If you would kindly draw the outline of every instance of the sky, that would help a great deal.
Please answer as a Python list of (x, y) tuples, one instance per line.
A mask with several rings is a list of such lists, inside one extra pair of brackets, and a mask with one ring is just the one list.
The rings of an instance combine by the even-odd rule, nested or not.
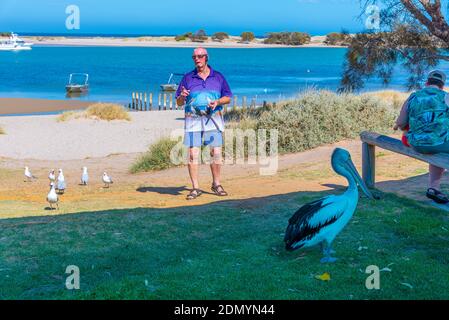
[[(244, 31), (251, 31), (260, 36), (268, 32), (287, 31), (298, 31), (307, 32), (313, 35), (324, 35), (330, 32), (345, 30), (352, 32), (363, 31), (364, 21), (358, 17), (361, 12), (359, 0), (191, 0), (32, 0), (0, 0), (0, 31), (10, 31), (27, 33), (108, 34), (123, 34), (174, 35), (204, 29), (208, 35), (221, 30), (237, 36)], [(80, 10), (79, 29), (68, 30), (65, 22), (69, 16), (66, 12), (66, 8), (71, 5), (76, 5)]]

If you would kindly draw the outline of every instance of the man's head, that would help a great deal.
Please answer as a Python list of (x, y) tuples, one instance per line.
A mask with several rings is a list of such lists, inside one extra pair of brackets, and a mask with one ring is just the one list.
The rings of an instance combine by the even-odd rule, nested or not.
[(203, 68), (207, 65), (208, 61), (208, 53), (206, 49), (201, 47), (197, 48), (196, 48), (193, 53), (192, 58), (197, 68)]
[(428, 74), (427, 81), (426, 85), (435, 85), (439, 87), (441, 89), (443, 89), (446, 81), (446, 75), (443, 71), (439, 70), (433, 70)]

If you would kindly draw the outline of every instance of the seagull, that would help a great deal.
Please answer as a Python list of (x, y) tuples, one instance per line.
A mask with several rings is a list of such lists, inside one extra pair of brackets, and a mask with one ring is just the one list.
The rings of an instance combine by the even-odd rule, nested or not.
[(63, 194), (66, 188), (66, 185), (65, 180), (62, 169), (59, 169), (58, 172), (59, 172), (57, 180), (57, 188), (59, 193), (62, 194)]
[(105, 184), (104, 188), (109, 188), (109, 184), (112, 184), (113, 183), (112, 178), (108, 176), (106, 172), (104, 172), (103, 175), (102, 179)]
[(50, 181), (50, 183), (54, 183), (56, 179), (55, 175), (55, 171), (53, 168), (49, 173), (48, 178)]
[[(346, 178), (349, 184), (346, 192), (340, 195), (331, 195), (303, 205), (289, 220), (284, 239), (286, 250), (291, 251), (320, 244), (323, 251), (324, 256), (320, 261), (323, 263), (332, 263), (336, 261), (336, 258), (331, 256), (336, 252), (330, 247), (335, 238), (343, 229), (351, 219), (356, 209), (359, 197), (358, 186), (360, 186), (363, 192), (371, 199), (379, 199), (372, 195), (358, 173), (352, 161), (348, 151), (337, 147), (332, 154), (332, 167), (336, 173)], [(327, 243), (327, 248), (323, 245)]]
[(25, 182), (29, 182), (33, 179), (37, 179), (31, 172), (29, 169), (29, 167), (25, 167), (25, 169), (24, 174), (26, 178)]
[(55, 190), (55, 186), (54, 182), (51, 182), (50, 185), (50, 191), (47, 196), (47, 200), (50, 205), (51, 210), (53, 210), (53, 204), (56, 204), (57, 209), (59, 210), (58, 200), (58, 196)]
[(82, 169), (83, 171), (81, 179), (81, 184), (83, 185), (87, 185), (88, 183), (89, 178), (87, 170), (87, 167), (83, 167)]

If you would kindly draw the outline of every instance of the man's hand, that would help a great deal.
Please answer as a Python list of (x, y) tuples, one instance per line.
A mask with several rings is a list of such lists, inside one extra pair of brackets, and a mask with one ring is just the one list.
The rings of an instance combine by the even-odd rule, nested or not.
[(182, 85), (182, 90), (180, 94), (180, 97), (181, 95), (184, 99), (187, 98), (190, 94), (190, 90), (188, 90), (183, 86)]
[(397, 131), (399, 128), (398, 124), (395, 124), (393, 128), (393, 130)]
[(218, 101), (216, 100), (214, 101), (210, 101), (208, 104), (208, 105), (213, 111), (218, 105)]

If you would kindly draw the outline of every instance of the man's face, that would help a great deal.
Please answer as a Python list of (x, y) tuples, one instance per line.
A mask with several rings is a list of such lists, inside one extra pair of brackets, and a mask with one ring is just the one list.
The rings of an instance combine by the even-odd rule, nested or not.
[(207, 63), (207, 52), (205, 52), (205, 50), (200, 49), (196, 49), (193, 54), (192, 57), (193, 60), (197, 68), (201, 68), (205, 66)]

